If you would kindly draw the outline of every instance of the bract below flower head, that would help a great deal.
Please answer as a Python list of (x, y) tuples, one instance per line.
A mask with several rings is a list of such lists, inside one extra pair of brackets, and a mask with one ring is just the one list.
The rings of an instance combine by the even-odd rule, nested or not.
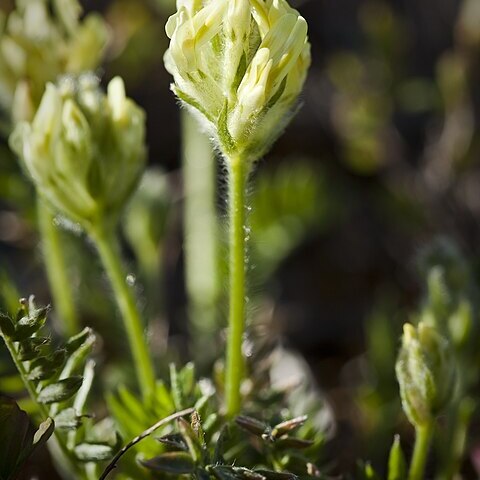
[(118, 76), (109, 83), (107, 96), (100, 90), (98, 79), (90, 74), (79, 78), (66, 77), (58, 85), (48, 84), (39, 108), (32, 122), (20, 122), (9, 139), (12, 148), (19, 156), (26, 171), (32, 179), (39, 194), (65, 215), (87, 227), (97, 222), (116, 218), (135, 187), (144, 168), (145, 158), (145, 118), (143, 110), (126, 97), (123, 82)]
[(238, 156), (249, 161), (257, 159), (265, 153), (278, 136), (290, 118), (302, 89), (310, 63), (310, 47), (307, 34), (307, 24), (304, 18), (284, 0), (177, 0), (177, 11), (167, 22), (166, 31), (171, 41), (165, 56), (166, 69), (174, 76), (173, 90), (182, 102), (199, 115), (225, 157)]

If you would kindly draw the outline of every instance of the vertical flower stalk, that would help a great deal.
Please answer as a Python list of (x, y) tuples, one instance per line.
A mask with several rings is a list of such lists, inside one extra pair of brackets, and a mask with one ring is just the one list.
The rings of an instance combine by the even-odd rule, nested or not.
[(44, 257), (45, 267), (52, 296), (56, 310), (65, 334), (71, 336), (77, 333), (80, 329), (80, 325), (75, 306), (75, 302), (71, 279), (69, 278), (64, 249), (63, 250), (62, 243), (61, 233), (55, 224), (55, 215), (50, 207), (41, 198), (37, 198), (37, 210), (38, 222), (42, 244), (42, 252)]
[(240, 157), (229, 159), (229, 218), (230, 222), (229, 241), (230, 250), (229, 261), (229, 273), (230, 277), (229, 294), (229, 331), (227, 349), (225, 387), (227, 413), (232, 416), (238, 413), (241, 407), (241, 399), (240, 392), (242, 379), (245, 372), (245, 362), (242, 353), (242, 347), (246, 318), (246, 270), (245, 266), (246, 244), (246, 188), (249, 172), (248, 168)]
[(32, 179), (42, 200), (85, 229), (95, 243), (112, 286), (116, 301), (122, 317), (133, 357), (137, 378), (145, 398), (149, 398), (155, 386), (155, 374), (144, 333), (144, 327), (133, 293), (127, 282), (127, 275), (123, 267), (115, 232), (120, 214), (137, 185), (145, 165), (145, 121), (144, 112), (130, 100), (126, 98), (123, 82), (120, 78), (113, 79), (108, 86), (107, 96), (100, 90), (98, 79), (89, 74), (76, 78), (66, 78), (57, 86), (49, 83), (33, 122), (20, 122), (10, 138), (11, 147), (20, 157), (26, 170)]
[(229, 192), (230, 247), (229, 324), (226, 370), (226, 411), (230, 418), (241, 410), (241, 381), (246, 369), (241, 349), (246, 320), (245, 307), (245, 198), (247, 180), (255, 162), (265, 154), (290, 120), (303, 87), (310, 61), (310, 47), (307, 35), (307, 24), (304, 18), (284, 0), (177, 0), (177, 12), (167, 21), (166, 32), (171, 41), (165, 56), (166, 68), (173, 76), (172, 90), (186, 107), (199, 119), (204, 129), (213, 140), (215, 146), (222, 154), (227, 168), (230, 185)]

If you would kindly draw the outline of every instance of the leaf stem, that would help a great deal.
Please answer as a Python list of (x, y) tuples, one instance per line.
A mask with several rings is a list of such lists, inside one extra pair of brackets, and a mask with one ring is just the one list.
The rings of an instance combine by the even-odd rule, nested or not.
[(430, 422), (425, 425), (416, 428), (416, 437), (414, 450), (409, 473), (408, 480), (424, 480), (424, 472), (434, 427), (433, 422)]
[(45, 266), (54, 306), (63, 325), (64, 332), (67, 336), (71, 336), (75, 334), (80, 330), (78, 317), (75, 308), (74, 295), (72, 289), (72, 282), (68, 275), (68, 271), (60, 231), (54, 222), (55, 215), (47, 204), (39, 197), (37, 201), (38, 221), (39, 229), (42, 241), (42, 247)]
[(245, 319), (246, 313), (245, 298), (246, 290), (245, 283), (246, 275), (245, 266), (246, 244), (246, 207), (245, 203), (246, 195), (246, 187), (249, 171), (241, 157), (228, 159), (230, 176), (229, 183), (229, 218), (230, 222), (229, 243), (230, 250), (229, 255), (229, 327), (227, 345), (225, 388), (227, 416), (231, 418), (239, 413), (241, 406), (241, 383), (245, 370), (245, 360), (242, 354), (242, 345), (245, 328)]
[(113, 229), (103, 228), (99, 222), (98, 226), (90, 227), (90, 234), (96, 245), (113, 290), (116, 302), (122, 317), (133, 357), (136, 373), (144, 399), (150, 399), (155, 386), (155, 376), (153, 364), (146, 341), (142, 319), (133, 293), (127, 282), (127, 275), (123, 267), (118, 242)]

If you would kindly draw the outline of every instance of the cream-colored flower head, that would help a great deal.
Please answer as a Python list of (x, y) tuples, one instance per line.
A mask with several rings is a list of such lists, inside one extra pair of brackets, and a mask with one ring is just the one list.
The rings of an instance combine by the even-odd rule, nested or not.
[(0, 109), (6, 118), (10, 119), (12, 127), (17, 121), (31, 120), (40, 102), (47, 82), (55, 82), (59, 76), (66, 74), (80, 74), (97, 68), (101, 62), (108, 40), (108, 29), (99, 15), (90, 14), (80, 21), (81, 9), (78, 0), (16, 0), (16, 9), (6, 17), (0, 11)]
[(177, 13), (170, 18), (165, 28), (171, 42), (165, 57), (166, 68), (174, 77), (173, 90), (181, 101), (199, 114), (223, 154), (227, 157), (240, 157), (249, 161), (257, 159), (265, 153), (281, 132), (289, 120), (303, 86), (310, 63), (310, 47), (307, 35), (307, 24), (304, 18), (284, 0), (177, 0)]
[(62, 80), (58, 85), (48, 84), (39, 108), (33, 121), (19, 123), (10, 138), (10, 146), (19, 156), (26, 171), (33, 181), (39, 194), (64, 215), (88, 228), (100, 221), (116, 219), (137, 184), (144, 169), (145, 159), (145, 116), (143, 110), (126, 97), (123, 81), (117, 77), (109, 83), (107, 96), (102, 92), (97, 78), (92, 75), (85, 75), (76, 79), (68, 77)]

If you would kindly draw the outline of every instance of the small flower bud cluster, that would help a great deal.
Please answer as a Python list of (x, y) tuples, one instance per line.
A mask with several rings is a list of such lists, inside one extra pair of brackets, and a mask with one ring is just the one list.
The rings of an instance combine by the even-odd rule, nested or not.
[(144, 169), (145, 157), (145, 116), (143, 110), (126, 97), (123, 81), (117, 77), (109, 83), (107, 96), (100, 90), (97, 78), (88, 74), (77, 79), (65, 78), (57, 86), (49, 83), (33, 122), (19, 122), (10, 139), (11, 148), (21, 157), (24, 168), (32, 179), (39, 193), (59, 211), (85, 227), (96, 222), (116, 218), (135, 187)]
[(165, 57), (166, 68), (174, 77), (173, 90), (181, 101), (199, 114), (222, 152), (226, 157), (239, 156), (248, 160), (256, 160), (266, 152), (289, 120), (303, 86), (310, 63), (310, 47), (307, 36), (307, 22), (284, 0), (177, 0), (178, 12), (168, 20), (166, 30), (171, 42)]
[(454, 393), (456, 374), (454, 356), (448, 340), (441, 336), (435, 327), (420, 322), (417, 328), (409, 324), (405, 324), (402, 341), (402, 345), (396, 365), (397, 380), (399, 382), (403, 408), (411, 423), (416, 427), (420, 427), (429, 423), (447, 406)]
[(79, 19), (81, 8), (77, 0), (16, 0), (17, 8), (6, 18), (0, 16), (0, 108), (14, 124), (18, 121), (31, 120), (40, 102), (47, 82), (54, 82), (62, 74), (79, 74), (97, 68), (100, 62), (108, 40), (108, 32), (105, 24), (99, 15), (90, 14), (81, 23)]

